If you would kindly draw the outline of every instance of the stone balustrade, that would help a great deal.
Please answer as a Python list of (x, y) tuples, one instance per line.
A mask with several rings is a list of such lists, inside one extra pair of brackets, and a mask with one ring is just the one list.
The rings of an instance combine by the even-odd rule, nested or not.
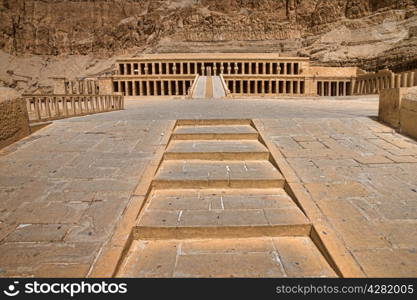
[(80, 116), (124, 109), (124, 97), (120, 94), (115, 94), (111, 95), (23, 95), (23, 97), (26, 101), (30, 122), (38, 122), (54, 120), (77, 116)]
[(354, 90), (354, 94), (360, 95), (373, 94), (379, 94), (383, 89), (404, 88), (417, 86), (417, 71), (415, 70), (399, 73), (395, 73), (387, 69), (379, 71), (375, 73), (366, 73), (358, 76)]
[(200, 76), (200, 75), (197, 74), (195, 77), (195, 78), (192, 84), (188, 90), (187, 93), (188, 98), (191, 99), (197, 84), (198, 80)]
[(225, 92), (227, 98), (228, 97), (231, 95), (231, 91), (230, 91), (224, 78), (223, 74), (220, 74), (220, 77), (221, 83)]

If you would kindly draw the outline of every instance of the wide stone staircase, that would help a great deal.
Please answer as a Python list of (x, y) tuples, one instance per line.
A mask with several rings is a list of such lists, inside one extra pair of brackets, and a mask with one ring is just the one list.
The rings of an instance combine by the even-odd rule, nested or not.
[(250, 120), (201, 120), (197, 121), (178, 121), (165, 152), (164, 158), (152, 182), (152, 189), (140, 214), (133, 232), (133, 240), (118, 270), (117, 277), (336, 277), (337, 275), (310, 236), (312, 224), (285, 190), (285, 179), (277, 167), (271, 154)]

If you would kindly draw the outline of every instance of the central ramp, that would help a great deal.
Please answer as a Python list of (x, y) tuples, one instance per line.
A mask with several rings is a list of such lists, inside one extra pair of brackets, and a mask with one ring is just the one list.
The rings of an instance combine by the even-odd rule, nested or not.
[(192, 95), (192, 99), (220, 99), (226, 97), (226, 92), (219, 76), (199, 76), (197, 80), (196, 86)]
[(126, 253), (117, 273), (117, 277), (338, 277), (311, 237), (312, 224), (285, 189), (286, 181), (257, 130), (250, 120), (203, 120), (189, 121), (178, 121), (161, 163), (154, 177), (150, 193), (133, 229), (133, 241)]

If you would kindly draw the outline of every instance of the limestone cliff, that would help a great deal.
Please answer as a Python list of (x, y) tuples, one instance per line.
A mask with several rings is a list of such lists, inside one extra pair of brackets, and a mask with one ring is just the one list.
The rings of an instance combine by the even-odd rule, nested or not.
[[(104, 59), (124, 54), (133, 55), (139, 52), (186, 52), (190, 51), (235, 52), (280, 52), (284, 55), (296, 55), (309, 56), (318, 63), (333, 65), (357, 65), (370, 70), (385, 66), (400, 70), (416, 67), (417, 55), (417, 0), (0, 0), (0, 48), (6, 55), (48, 55), (48, 60), (65, 55), (87, 56), (91, 58), (80, 69), (96, 64), (97, 59)], [(50, 61), (43, 61), (47, 67)]]

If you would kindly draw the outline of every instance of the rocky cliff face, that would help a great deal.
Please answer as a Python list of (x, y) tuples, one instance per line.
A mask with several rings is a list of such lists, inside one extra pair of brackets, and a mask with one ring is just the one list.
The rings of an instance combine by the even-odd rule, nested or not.
[(140, 52), (186, 52), (190, 51), (235, 52), (280, 52), (284, 55), (294, 55), (309, 56), (318, 63), (333, 65), (357, 65), (370, 70), (384, 66), (400, 69), (416, 67), (417, 55), (417, 0), (0, 0), (0, 50), (12, 55), (40, 55), (57, 56), (68, 55), (89, 56), (93, 59), (114, 57), (121, 54), (134, 54)]

